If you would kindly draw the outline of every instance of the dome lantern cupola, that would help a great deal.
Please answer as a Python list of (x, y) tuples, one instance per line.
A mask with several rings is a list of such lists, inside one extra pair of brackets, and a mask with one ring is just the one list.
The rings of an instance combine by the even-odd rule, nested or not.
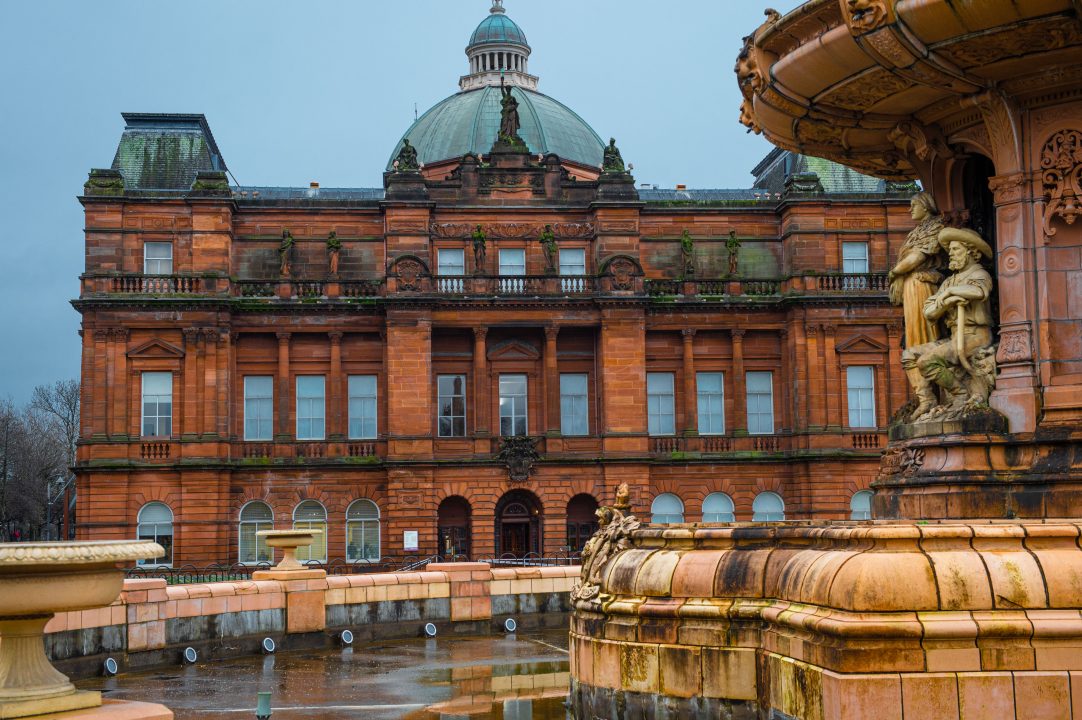
[(500, 85), (502, 79), (507, 85), (536, 90), (539, 78), (528, 73), (528, 61), (531, 49), (521, 28), (506, 15), (502, 0), (492, 0), (493, 4), (488, 17), (479, 24), (473, 33), (466, 51), (469, 62), (469, 74), (460, 78), (460, 89), (464, 91)]

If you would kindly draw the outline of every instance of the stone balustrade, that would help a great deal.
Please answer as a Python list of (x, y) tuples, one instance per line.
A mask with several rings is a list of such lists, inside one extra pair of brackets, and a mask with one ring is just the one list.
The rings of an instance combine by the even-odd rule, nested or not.
[(221, 654), (258, 653), (261, 639), (270, 636), (281, 647), (316, 647), (332, 643), (334, 632), (350, 628), (359, 639), (416, 637), (425, 623), (433, 622), (443, 631), (486, 633), (508, 616), (528, 625), (566, 624), (570, 590), (581, 569), (577, 566), (542, 568), (494, 568), (486, 563), (441, 563), (419, 572), (378, 573), (295, 580), (247, 580), (199, 584), (167, 585), (165, 579), (128, 579), (120, 598), (107, 608), (57, 614), (46, 627), (46, 649), (62, 669), (77, 676), (95, 672), (104, 656), (114, 656), (125, 669), (179, 663), (183, 647), (195, 646), (204, 658)]

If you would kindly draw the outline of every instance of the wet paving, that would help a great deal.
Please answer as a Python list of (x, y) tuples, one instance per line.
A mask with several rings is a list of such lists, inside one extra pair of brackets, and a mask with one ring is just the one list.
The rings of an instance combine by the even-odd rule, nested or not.
[(163, 670), (78, 682), (80, 689), (100, 689), (109, 698), (162, 702), (173, 710), (178, 720), (206, 720), (254, 718), (257, 691), (272, 691), (273, 720), (313, 719), (334, 720), (349, 718), (427, 720), (492, 719), (515, 720), (567, 720), (570, 716), (565, 705), (569, 682), (567, 630), (552, 630), (512, 635), (356, 643), (353, 649), (285, 652), (269, 656), (219, 660)]

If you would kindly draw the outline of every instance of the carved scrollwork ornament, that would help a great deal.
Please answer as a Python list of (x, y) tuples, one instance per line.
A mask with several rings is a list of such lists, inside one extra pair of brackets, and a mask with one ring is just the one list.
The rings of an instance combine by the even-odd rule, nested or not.
[(626, 483), (618, 487), (615, 505), (599, 507), (596, 513), (599, 523), (599, 529), (587, 542), (582, 553), (582, 568), (580, 578), (573, 588), (571, 594), (572, 602), (585, 603), (595, 600), (601, 593), (602, 574), (605, 567), (617, 553), (631, 547), (630, 536), (642, 524), (634, 515), (630, 514), (629, 491)]
[(1041, 154), (1042, 179), (1045, 193), (1044, 234), (1049, 239), (1056, 235), (1057, 229), (1051, 225), (1057, 217), (1071, 226), (1082, 212), (1082, 131), (1074, 130), (1064, 130), (1054, 134), (1044, 145)]
[(849, 26), (852, 30), (864, 33), (872, 31), (881, 27), (891, 20), (891, 13), (888, 0), (841, 0), (844, 5)]
[(501, 442), (500, 449), (495, 457), (506, 465), (511, 482), (525, 482), (529, 480), (534, 465), (541, 457), (536, 448), (537, 442), (535, 438), (525, 436), (505, 437)]

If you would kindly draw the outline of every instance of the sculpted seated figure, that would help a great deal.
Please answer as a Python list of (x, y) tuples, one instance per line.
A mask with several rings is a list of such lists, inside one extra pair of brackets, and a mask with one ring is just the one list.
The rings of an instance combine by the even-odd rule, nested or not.
[(980, 263), (981, 257), (990, 258), (993, 251), (975, 231), (948, 227), (939, 232), (938, 241), (949, 255), (949, 269), (953, 272), (924, 303), (923, 316), (932, 324), (942, 323), (949, 332), (949, 337), (910, 347), (902, 354), (902, 363), (915, 386), (918, 404), (909, 421), (957, 419), (970, 410), (985, 406), (995, 380), (993, 336), (993, 320), (990, 303), (994, 280)]

